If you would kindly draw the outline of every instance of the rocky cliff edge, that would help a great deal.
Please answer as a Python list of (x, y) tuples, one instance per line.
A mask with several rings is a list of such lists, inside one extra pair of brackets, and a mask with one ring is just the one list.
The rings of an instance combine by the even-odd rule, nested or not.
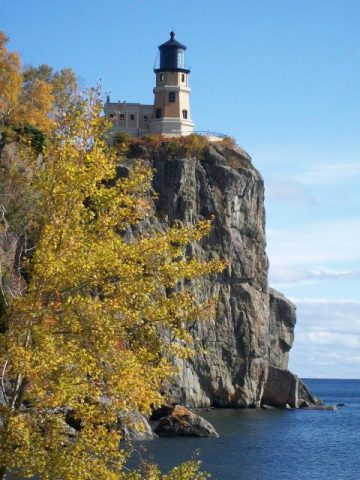
[[(164, 229), (176, 223), (186, 225), (195, 223), (199, 219), (213, 218), (213, 228), (209, 236), (200, 242), (189, 246), (188, 255), (196, 255), (203, 259), (222, 258), (228, 261), (228, 268), (216, 278), (203, 279), (198, 292), (199, 300), (204, 300), (211, 297), (215, 299), (215, 310), (204, 320), (195, 322), (188, 327), (194, 339), (195, 353), (188, 361), (177, 361), (178, 375), (167, 389), (166, 394), (172, 402), (191, 407), (242, 407), (259, 406), (263, 403), (276, 406), (288, 405), (295, 407), (317, 403), (318, 399), (310, 394), (302, 382), (287, 369), (289, 352), (293, 343), (296, 318), (296, 307), (280, 293), (268, 287), (268, 260), (266, 254), (264, 196), (264, 182), (258, 171), (253, 167), (250, 156), (240, 148), (218, 144), (209, 145), (197, 156), (175, 154), (166, 143), (156, 148), (133, 144), (127, 152), (129, 168), (136, 157), (149, 162), (154, 169), (153, 187), (157, 195), (153, 207), (155, 211), (155, 228)], [(0, 259), (3, 265), (10, 266), (15, 260), (18, 247), (16, 238), (8, 231), (3, 220), (0, 224)], [(0, 169), (4, 179), (8, 168), (16, 159), (16, 147), (7, 144), (0, 154)]]
[(194, 339), (195, 353), (188, 361), (178, 361), (179, 374), (166, 391), (172, 401), (190, 407), (257, 407), (264, 403), (271, 405), (299, 407), (304, 401), (310, 404), (315, 402), (300, 380), (288, 370), (289, 351), (293, 344), (296, 319), (296, 307), (280, 293), (268, 287), (268, 260), (266, 254), (264, 195), (264, 183), (260, 174), (253, 166), (250, 157), (243, 149), (219, 144), (208, 146), (199, 156), (174, 156), (165, 145), (156, 149), (135, 145), (129, 150), (129, 157), (147, 159), (155, 170), (153, 186), (158, 198), (154, 203), (158, 228), (165, 228), (177, 223), (184, 225), (192, 224), (199, 219), (214, 218), (212, 233), (200, 242), (189, 247), (189, 252), (203, 259), (222, 258), (227, 260), (228, 268), (216, 278), (208, 278), (203, 280), (198, 291), (199, 299), (215, 298), (216, 307), (206, 320), (196, 322), (188, 327)]

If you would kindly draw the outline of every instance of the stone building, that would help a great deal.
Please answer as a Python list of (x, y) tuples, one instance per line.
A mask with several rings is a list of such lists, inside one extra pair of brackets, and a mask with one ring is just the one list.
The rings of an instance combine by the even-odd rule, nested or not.
[(191, 118), (189, 77), (190, 69), (185, 66), (185, 46), (175, 40), (175, 33), (171, 31), (169, 40), (159, 46), (160, 57), (159, 64), (154, 70), (156, 78), (156, 84), (153, 90), (154, 94), (154, 105), (122, 102), (111, 102), (109, 95), (104, 107), (106, 116), (114, 123), (111, 131), (114, 136), (120, 132), (124, 132), (133, 136), (140, 137), (147, 133), (157, 133), (167, 136), (179, 136), (188, 135), (194, 132), (194, 123)]

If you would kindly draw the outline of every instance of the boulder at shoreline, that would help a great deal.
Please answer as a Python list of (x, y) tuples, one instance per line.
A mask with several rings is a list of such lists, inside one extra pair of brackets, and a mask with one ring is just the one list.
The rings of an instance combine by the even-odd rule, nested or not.
[(208, 421), (184, 407), (177, 405), (174, 408), (171, 414), (161, 418), (157, 426), (154, 431), (159, 437), (180, 436), (203, 437), (217, 437), (219, 436), (214, 427)]

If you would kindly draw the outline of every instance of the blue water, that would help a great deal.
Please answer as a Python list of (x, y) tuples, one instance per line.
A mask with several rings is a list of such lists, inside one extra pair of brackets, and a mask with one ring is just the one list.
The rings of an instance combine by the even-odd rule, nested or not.
[(198, 438), (167, 438), (157, 439), (137, 446), (138, 456), (145, 458), (151, 458), (165, 470), (190, 458), (195, 450), (200, 450), (200, 458), (203, 462), (203, 468), (212, 474), (213, 479), (224, 480), (360, 480), (360, 380), (329, 380), (307, 379), (306, 383), (313, 392), (329, 404), (346, 403), (345, 407), (332, 411), (276, 410), (244, 410), (226, 409), (200, 413), (215, 426), (220, 436), (218, 439)]

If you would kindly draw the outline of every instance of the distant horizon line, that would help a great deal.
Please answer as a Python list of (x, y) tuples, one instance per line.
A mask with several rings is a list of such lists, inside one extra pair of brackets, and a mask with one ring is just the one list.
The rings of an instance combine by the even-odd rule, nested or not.
[(305, 381), (310, 380), (335, 380), (339, 381), (348, 380), (352, 380), (350, 381), (356, 380), (360, 381), (360, 378), (339, 378), (321, 377), (303, 377), (299, 376), (300, 379)]

